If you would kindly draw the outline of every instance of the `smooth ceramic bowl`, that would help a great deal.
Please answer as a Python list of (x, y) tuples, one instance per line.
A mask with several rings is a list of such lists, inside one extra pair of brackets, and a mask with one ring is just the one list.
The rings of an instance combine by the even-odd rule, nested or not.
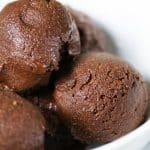
[[(77, 9), (83, 11), (89, 15), (98, 23), (102, 26), (109, 36), (111, 40), (111, 48), (113, 52), (126, 60), (141, 72), (145, 78), (150, 84), (150, 17), (149, 0), (112, 0), (114, 1), (108, 0), (58, 0)], [(149, 114), (146, 122), (142, 125), (133, 131), (121, 138), (111, 143), (95, 148), (93, 150), (149, 150), (150, 148), (150, 114)], [(0, 8), (2, 8), (9, 2), (14, 0), (0, 0)], [(93, 148), (88, 148), (91, 149)]]

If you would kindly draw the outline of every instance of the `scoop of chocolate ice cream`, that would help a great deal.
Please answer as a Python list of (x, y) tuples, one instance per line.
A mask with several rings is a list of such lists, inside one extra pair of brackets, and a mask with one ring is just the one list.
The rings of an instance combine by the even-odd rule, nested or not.
[(103, 51), (107, 50), (107, 40), (105, 34), (100, 26), (93, 21), (90, 17), (82, 12), (75, 10), (69, 7), (67, 7), (73, 17), (74, 18), (78, 28), (80, 36), (81, 42), (82, 52), (94, 50), (99, 51)]
[(85, 54), (77, 58), (72, 66), (72, 70), (67, 75), (63, 77), (57, 82), (54, 93), (55, 104), (57, 105), (59, 114), (62, 119), (67, 126), (70, 130), (73, 136), (83, 142), (90, 143), (105, 143), (110, 142), (124, 135), (139, 126), (143, 122), (145, 114), (147, 109), (148, 101), (148, 97), (147, 88), (143, 79), (139, 73), (128, 64), (122, 60), (110, 54), (94, 52)]
[(45, 121), (41, 114), (36, 107), (31, 104), (24, 99), (17, 95), (11, 92), (4, 91), (0, 91), (0, 146), (2, 150), (13, 150), (11, 149), (20, 150), (44, 150), (44, 146), (45, 126)]
[(47, 85), (51, 74), (53, 70), (58, 70), (59, 66), (59, 63), (62, 58), (61, 56), (65, 53), (67, 55), (76, 55), (80, 53), (80, 43), (79, 34), (76, 26), (69, 12), (61, 4), (54, 0), (20, 0), (9, 4), (1, 11), (0, 16), (0, 81), (2, 84), (7, 86), (15, 91), (22, 91), (28, 89), (45, 85)]

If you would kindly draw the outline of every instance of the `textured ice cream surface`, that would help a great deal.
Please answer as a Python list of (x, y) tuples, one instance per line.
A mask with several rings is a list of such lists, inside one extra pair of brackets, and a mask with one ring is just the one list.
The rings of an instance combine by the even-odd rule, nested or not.
[(80, 43), (79, 34), (75, 23), (70, 14), (63, 5), (56, 1), (38, 0), (21, 0), (10, 3), (0, 12), (0, 83), (15, 91), (23, 91), (32, 88), (47, 85), (52, 72), (59, 69), (59, 63), (61, 60), (64, 53), (67, 55), (76, 55), (80, 53)]
[(110, 54), (105, 53), (91, 52), (92, 53), (83, 54), (75, 60), (69, 73), (61, 77), (56, 84), (54, 94), (55, 103), (58, 108), (60, 117), (64, 120), (64, 122), (71, 132), (73, 136), (83, 142), (89, 143), (105, 143), (110, 142), (122, 136), (131, 131), (140, 125), (143, 121), (146, 113), (148, 102), (148, 97), (147, 88), (145, 83), (141, 75), (133, 68), (128, 64), (119, 58)]
[(57, 108), (55, 104), (53, 104), (52, 91), (50, 88), (51, 87), (46, 87), (40, 89), (34, 93), (25, 93), (22, 96), (29, 100), (30, 102), (37, 106), (43, 115), (46, 121), (47, 127), (46, 125), (45, 140), (45, 150), (50, 150), (48, 149), (57, 150), (64, 150), (68, 149), (75, 150), (84, 150), (86, 146), (86, 145), (81, 143), (78, 141), (74, 139), (69, 130), (65, 127), (63, 123), (59, 117), (57, 113)]
[(45, 120), (38, 109), (27, 101), (16, 94), (11, 92), (5, 91), (0, 91), (0, 146), (2, 150), (13, 150), (11, 149), (20, 150), (44, 150), (44, 141), (45, 131), (46, 127)]

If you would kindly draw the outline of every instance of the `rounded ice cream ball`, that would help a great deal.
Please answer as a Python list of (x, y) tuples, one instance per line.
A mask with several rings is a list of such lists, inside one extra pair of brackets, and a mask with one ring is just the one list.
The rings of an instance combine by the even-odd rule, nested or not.
[(107, 46), (108, 42), (107, 41), (106, 36), (102, 28), (91, 18), (87, 15), (80, 11), (78, 11), (70, 7), (67, 7), (71, 14), (75, 20), (77, 27), (79, 31), (81, 42), (82, 52), (94, 50), (99, 51), (106, 51), (108, 47)]
[(36, 87), (43, 86), (48, 84), (49, 78), (52, 72), (59, 69), (59, 63), (64, 55), (76, 55), (80, 53), (80, 40), (78, 31), (74, 21), (69, 13), (63, 5), (58, 2), (54, 0), (20, 0), (9, 4), (1, 11), (0, 16), (0, 80), (1, 84), (7, 86), (17, 92)]
[(6, 150), (13, 150), (11, 149), (20, 150), (44, 150), (44, 146), (45, 126), (45, 121), (38, 109), (24, 99), (14, 93), (6, 91), (0, 91), (0, 145), (1, 149)]
[(133, 68), (130, 65), (119, 58), (110, 54), (104, 53), (92, 52), (90, 53), (84, 54), (79, 57), (75, 60), (69, 73), (59, 79), (56, 84), (54, 94), (55, 104), (57, 105), (59, 114), (68, 128), (69, 128), (73, 136), (83, 142), (90, 143), (105, 143), (110, 142), (122, 136), (131, 131), (140, 125), (143, 121), (146, 113), (148, 102), (148, 97), (147, 88), (145, 83), (141, 75)]

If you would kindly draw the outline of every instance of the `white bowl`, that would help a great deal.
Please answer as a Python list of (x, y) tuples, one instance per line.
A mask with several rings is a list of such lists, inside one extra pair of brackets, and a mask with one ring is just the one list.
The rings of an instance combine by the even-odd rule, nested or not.
[[(118, 53), (121, 57), (125, 59), (129, 62), (142, 73), (145, 78), (145, 80), (150, 81), (150, 15), (149, 17), (150, 11), (149, 7), (150, 5), (148, 0), (112, 0), (114, 1), (108, 0), (58, 0), (77, 9), (83, 11), (89, 15), (99, 23), (100, 23), (107, 32), (112, 38), (116, 46)], [(94, 149), (95, 150), (150, 150), (150, 121), (148, 118), (145, 123), (138, 128), (131, 132), (125, 136), (113, 142)], [(9, 2), (14, 0), (1, 0), (0, 5), (0, 9)]]

